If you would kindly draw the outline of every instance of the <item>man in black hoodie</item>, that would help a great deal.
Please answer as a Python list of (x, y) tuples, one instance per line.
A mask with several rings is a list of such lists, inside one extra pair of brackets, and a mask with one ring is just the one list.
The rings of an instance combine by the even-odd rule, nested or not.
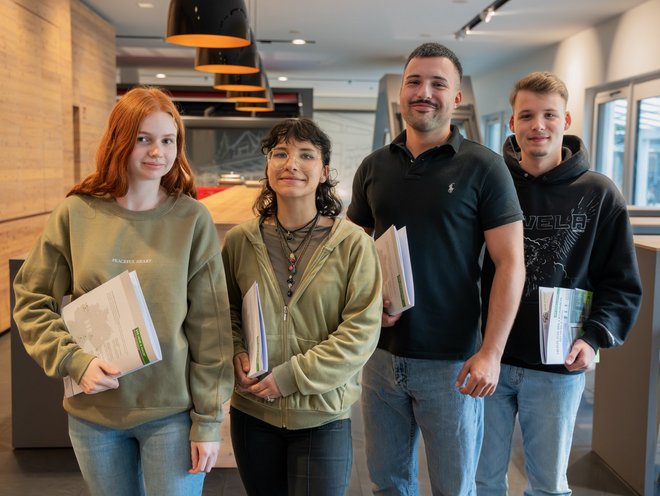
[[(568, 94), (565, 84), (554, 75), (546, 72), (534, 72), (518, 81), (511, 96), (512, 114), (509, 125), (514, 134), (504, 144), (504, 157), (513, 179), (524, 215), (526, 278), (521, 304), (503, 354), (499, 385), (493, 396), (486, 398), (484, 442), (477, 472), (478, 496), (507, 494), (507, 472), (511, 451), (511, 443), (516, 414), (521, 427), (528, 484), (525, 495), (570, 495), (566, 474), (575, 420), (585, 381), (583, 372), (591, 366), (599, 348), (621, 345), (636, 319), (641, 301), (641, 286), (625, 199), (606, 176), (590, 171), (585, 147), (577, 136), (563, 135), (572, 120), (566, 109)], [(592, 292), (591, 310), (583, 325), (583, 335), (575, 340), (563, 364), (551, 365), (542, 364), (539, 333), (539, 287), (580, 289)], [(485, 258), (482, 283), (483, 300), (487, 305), (493, 271), (490, 259)], [(484, 317), (489, 312), (484, 305)]]

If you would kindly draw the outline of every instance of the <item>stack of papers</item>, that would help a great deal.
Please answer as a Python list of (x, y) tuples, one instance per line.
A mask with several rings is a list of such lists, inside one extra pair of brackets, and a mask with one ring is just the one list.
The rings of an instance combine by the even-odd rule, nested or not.
[(260, 376), (268, 371), (268, 355), (264, 321), (258, 289), (258, 285), (256, 280), (243, 297), (242, 312), (242, 324), (250, 361), (250, 369), (248, 373), (248, 377), (253, 378)]
[[(69, 303), (62, 310), (62, 317), (69, 332), (83, 350), (110, 363), (121, 371), (120, 377), (161, 360), (162, 356), (160, 345), (135, 271), (124, 272)], [(83, 391), (70, 377), (64, 377), (65, 396), (70, 397)]]
[(589, 315), (593, 293), (589, 291), (578, 289), (539, 287), (540, 349), (543, 364), (564, 364), (574, 342), (583, 332), (583, 323)]
[(383, 297), (392, 303), (385, 311), (391, 315), (396, 315), (414, 306), (414, 289), (407, 235), (405, 226), (398, 230), (392, 224), (375, 242), (381, 266), (383, 281)]

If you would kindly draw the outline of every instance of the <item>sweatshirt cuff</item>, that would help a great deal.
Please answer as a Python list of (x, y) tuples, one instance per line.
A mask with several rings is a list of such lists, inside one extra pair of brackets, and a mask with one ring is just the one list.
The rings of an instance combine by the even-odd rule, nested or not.
[(76, 384), (79, 384), (84, 374), (92, 360), (97, 357), (79, 349), (74, 352), (64, 359), (60, 367), (63, 376), (68, 376), (75, 381)]
[(595, 326), (586, 325), (584, 328), (584, 333), (578, 338), (581, 339), (591, 346), (595, 350), (593, 351), (597, 353), (601, 347), (603, 347), (603, 339), (601, 335), (601, 331)]
[(288, 396), (298, 391), (298, 389), (293, 371), (290, 361), (277, 366), (271, 371), (274, 377), (281, 394), (284, 397)]
[(220, 442), (220, 422), (195, 422), (193, 421), (190, 432), (190, 441), (199, 442)]

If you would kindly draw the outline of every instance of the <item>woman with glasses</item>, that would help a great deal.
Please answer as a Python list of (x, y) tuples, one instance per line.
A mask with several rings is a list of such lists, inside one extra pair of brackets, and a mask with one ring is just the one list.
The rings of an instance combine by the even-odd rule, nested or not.
[[(329, 167), (331, 148), (329, 138), (313, 121), (303, 118), (291, 118), (279, 122), (262, 142), (262, 151), (266, 156), (266, 179), (254, 208), (259, 217), (233, 228), (227, 233), (223, 250), (234, 336), (235, 391), (231, 400), (231, 433), (236, 460), (243, 483), (249, 495), (343, 495), (347, 490), (352, 460), (350, 409), (361, 393), (357, 376), (377, 344), (382, 312), (381, 277), (374, 241), (362, 230), (347, 220), (338, 218), (342, 205), (335, 193)], [(266, 335), (269, 368), (266, 374), (249, 378), (250, 365), (242, 319), (243, 298), (256, 281), (258, 288)]]

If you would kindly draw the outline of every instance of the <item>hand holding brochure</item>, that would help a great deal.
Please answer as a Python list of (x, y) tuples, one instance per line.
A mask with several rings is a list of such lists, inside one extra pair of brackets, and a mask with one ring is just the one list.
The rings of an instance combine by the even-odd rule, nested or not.
[[(135, 271), (125, 271), (112, 279), (74, 300), (62, 308), (62, 317), (69, 332), (82, 349), (112, 364), (121, 371), (120, 377), (134, 371), (161, 360), (162, 354), (156, 333)], [(70, 397), (83, 391), (70, 377), (64, 377), (65, 396)]]
[(243, 330), (247, 346), (250, 363), (250, 369), (248, 373), (248, 377), (253, 378), (260, 376), (268, 371), (268, 356), (264, 322), (258, 290), (258, 285), (256, 280), (243, 297), (242, 312), (242, 318)]
[(543, 364), (564, 364), (574, 342), (582, 333), (582, 326), (589, 314), (593, 294), (589, 291), (578, 289), (539, 287), (540, 349)]
[(391, 302), (391, 306), (385, 309), (388, 314), (395, 315), (414, 306), (414, 288), (406, 228), (405, 226), (398, 230), (392, 224), (375, 242), (380, 262), (383, 278), (383, 297)]

